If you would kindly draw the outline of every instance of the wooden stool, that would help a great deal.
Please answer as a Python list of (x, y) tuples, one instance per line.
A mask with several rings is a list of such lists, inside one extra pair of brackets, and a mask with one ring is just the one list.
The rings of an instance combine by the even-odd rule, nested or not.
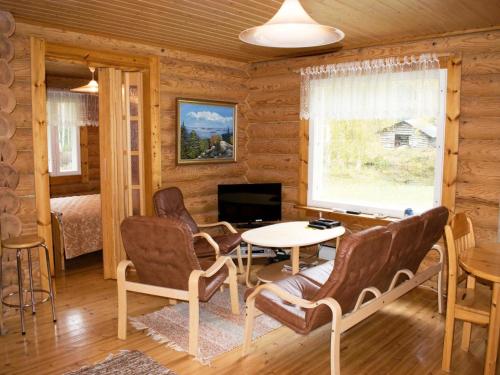
[[(22, 335), (25, 334), (24, 307), (31, 307), (32, 314), (36, 314), (36, 309), (35, 292), (45, 293), (49, 296), (39, 302), (42, 303), (50, 299), (52, 310), (53, 321), (56, 322), (56, 315), (51, 275), (49, 254), (48, 249), (43, 238), (34, 235), (32, 236), (22, 236), (11, 238), (1, 241), (1, 247), (16, 250), (18, 283), (18, 291), (10, 293), (4, 297), (2, 283), (2, 252), (0, 249), (0, 298), (1, 304), (10, 307), (19, 308), (21, 321)], [(33, 289), (33, 283), (32, 256), (31, 251), (42, 246), (45, 250), (45, 258), (48, 275), (49, 290), (41, 289)], [(22, 257), (22, 252), (26, 249), (28, 256), (29, 282), (29, 289), (23, 289)], [(19, 304), (12, 304), (5, 302), (5, 298), (16, 294), (19, 294)], [(30, 293), (31, 299), (31, 303), (25, 303), (23, 294), (25, 291)], [(43, 261), (39, 258), (39, 262)]]

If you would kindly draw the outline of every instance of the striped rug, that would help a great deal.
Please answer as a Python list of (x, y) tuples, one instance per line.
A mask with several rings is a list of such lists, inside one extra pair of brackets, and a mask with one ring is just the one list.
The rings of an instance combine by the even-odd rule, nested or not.
[(65, 373), (65, 375), (177, 375), (172, 371), (162, 366), (146, 355), (139, 351), (134, 350), (134, 351), (123, 350), (117, 354), (110, 354), (104, 361), (88, 366), (83, 367), (75, 371)]
[[(231, 313), (229, 293), (229, 289), (225, 288), (223, 292), (218, 291), (208, 303), (200, 303), (200, 314), (199, 343), (197, 359), (204, 364), (209, 364), (213, 358), (242, 345), (245, 319), (245, 312), (243, 299), (245, 287), (239, 286), (240, 314), (236, 316)], [(178, 351), (188, 352), (189, 307), (187, 302), (181, 302), (175, 305), (165, 307), (161, 310), (137, 317), (130, 317), (130, 322), (136, 329), (143, 330), (154, 339)], [(254, 339), (281, 327), (280, 323), (266, 315), (261, 315), (255, 318), (254, 333)]]

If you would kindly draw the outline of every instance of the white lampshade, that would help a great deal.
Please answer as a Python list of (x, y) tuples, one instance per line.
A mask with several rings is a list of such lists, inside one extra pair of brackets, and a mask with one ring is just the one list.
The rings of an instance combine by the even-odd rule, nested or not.
[(340, 30), (330, 26), (320, 24), (310, 17), (306, 12), (298, 0), (285, 0), (279, 10), (269, 21), (262, 25), (245, 30), (239, 34), (239, 39), (247, 43), (262, 46), (282, 48), (295, 48), (319, 46), (337, 42), (344, 38), (345, 34)]
[(89, 93), (98, 93), (98, 84), (94, 77), (95, 68), (93, 67), (89, 67), (89, 69), (92, 73), (92, 79), (86, 85), (71, 89), (70, 91), (74, 92)]

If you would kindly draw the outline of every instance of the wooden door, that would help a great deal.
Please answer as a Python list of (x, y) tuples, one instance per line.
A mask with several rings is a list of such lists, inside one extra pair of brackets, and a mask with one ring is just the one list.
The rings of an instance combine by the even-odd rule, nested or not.
[(104, 279), (116, 278), (116, 269), (118, 262), (126, 258), (120, 234), (120, 225), (122, 221), (128, 214), (127, 206), (128, 202), (126, 191), (128, 177), (126, 173), (127, 160), (124, 152), (127, 148), (125, 123), (123, 113), (123, 87), (122, 71), (114, 68), (99, 68), (99, 132), (100, 154), (101, 194), (102, 227), (103, 237), (103, 257)]
[(127, 202), (127, 215), (145, 215), (146, 211), (145, 202), (145, 186), (144, 163), (144, 129), (143, 106), (143, 94), (142, 73), (138, 72), (128, 72), (124, 74), (124, 98), (123, 102), (124, 108), (124, 115), (126, 131), (126, 149), (124, 150), (126, 157), (126, 164), (127, 184), (126, 188)]
[(126, 257), (121, 238), (120, 225), (125, 217), (133, 215), (144, 215), (146, 211), (145, 206), (144, 146), (143, 88), (141, 72), (123, 72), (114, 68), (99, 68), (99, 129), (101, 168), (101, 202), (103, 234), (103, 252), (104, 278), (116, 278), (116, 268), (119, 262)]

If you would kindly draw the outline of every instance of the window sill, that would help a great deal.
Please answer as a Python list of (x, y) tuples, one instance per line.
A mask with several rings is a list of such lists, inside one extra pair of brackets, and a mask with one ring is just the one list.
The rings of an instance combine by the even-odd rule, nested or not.
[(81, 174), (79, 175), (75, 175), (55, 176), (49, 176), (49, 181), (50, 185), (61, 185), (68, 184), (81, 183), (82, 181), (82, 176)]
[(295, 205), (294, 208), (298, 209), (305, 210), (307, 214), (312, 215), (320, 215), (325, 218), (342, 221), (342, 223), (351, 224), (356, 224), (364, 226), (375, 226), (380, 225), (384, 226), (392, 222), (400, 220), (399, 218), (388, 217), (382, 218), (375, 217), (375, 215), (367, 214), (361, 214), (357, 215), (334, 211), (329, 209), (315, 207), (302, 205)]

